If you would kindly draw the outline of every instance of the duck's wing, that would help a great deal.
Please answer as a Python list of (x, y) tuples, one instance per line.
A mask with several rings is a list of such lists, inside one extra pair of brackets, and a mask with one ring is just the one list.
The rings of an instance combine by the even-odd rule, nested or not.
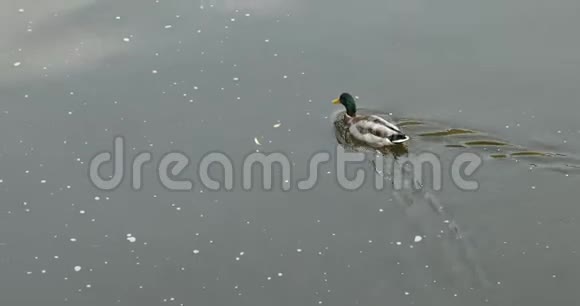
[(379, 116), (373, 115), (371, 115), (367, 117), (367, 120), (377, 124), (383, 125), (384, 126), (391, 130), (392, 130), (393, 133), (403, 134), (401, 130), (395, 125), (389, 122), (383, 118)]
[(376, 129), (374, 129), (369, 125), (370, 121), (362, 120), (352, 124), (349, 128), (350, 134), (356, 139), (363, 142), (374, 146), (378, 146), (387, 144), (391, 141), (386, 137), (384, 137), (382, 132)]
[(401, 131), (397, 126), (381, 117), (374, 115), (370, 115), (367, 119), (368, 122), (372, 123), (372, 128), (373, 132), (372, 133), (379, 137), (387, 138), (390, 142), (395, 143), (401, 143), (411, 139)]
[(377, 116), (369, 116), (364, 118), (360, 118), (352, 125), (350, 130), (352, 135), (359, 140), (372, 144), (381, 145), (387, 145), (391, 143), (401, 143), (408, 140), (410, 138), (402, 133), (396, 126)]

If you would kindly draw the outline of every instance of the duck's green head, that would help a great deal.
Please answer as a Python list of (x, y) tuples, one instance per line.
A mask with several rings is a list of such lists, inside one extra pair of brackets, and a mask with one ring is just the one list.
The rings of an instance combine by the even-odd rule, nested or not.
[(335, 104), (339, 104), (339, 103), (345, 106), (347, 114), (353, 118), (356, 114), (356, 106), (355, 99), (348, 93), (342, 93), (339, 98), (333, 100), (332, 103)]

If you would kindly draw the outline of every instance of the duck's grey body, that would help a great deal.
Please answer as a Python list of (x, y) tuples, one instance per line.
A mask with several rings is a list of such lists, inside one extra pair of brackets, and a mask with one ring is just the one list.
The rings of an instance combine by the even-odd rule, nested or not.
[(380, 117), (375, 115), (351, 117), (346, 114), (347, 122), (349, 126), (349, 131), (354, 138), (371, 146), (375, 147), (379, 147), (402, 143), (410, 139), (409, 137), (402, 132), (397, 126)]

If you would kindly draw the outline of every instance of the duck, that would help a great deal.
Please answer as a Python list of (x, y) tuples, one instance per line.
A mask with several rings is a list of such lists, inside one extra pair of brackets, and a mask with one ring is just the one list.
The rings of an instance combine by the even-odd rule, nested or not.
[(346, 113), (344, 117), (346, 128), (353, 138), (371, 147), (377, 148), (401, 144), (409, 140), (411, 138), (403, 133), (397, 125), (388, 121), (377, 115), (357, 115), (357, 107), (354, 97), (349, 93), (343, 93), (337, 98), (331, 101), (334, 104), (342, 104), (346, 109)]

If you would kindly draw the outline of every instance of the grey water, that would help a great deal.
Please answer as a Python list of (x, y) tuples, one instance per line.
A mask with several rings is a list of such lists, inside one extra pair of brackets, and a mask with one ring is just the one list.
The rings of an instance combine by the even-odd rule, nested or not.
[[(185, 1), (181, 0), (122, 1), (100, 0), (16, 1), (0, 0), (0, 275), (0, 300), (3, 305), (512, 305), (574, 305), (578, 299), (580, 231), (578, 199), (580, 137), (580, 77), (579, 2), (564, 0), (457, 1), (395, 0), (386, 1), (220, 0)], [(279, 180), (272, 190), (242, 190), (239, 179), (243, 158), (256, 151), (285, 153), (295, 167), (292, 182), (307, 175), (309, 158), (318, 152), (334, 152), (338, 144), (332, 119), (341, 108), (329, 102), (345, 90), (357, 96), (359, 105), (414, 124), (402, 127), (410, 136), (409, 153), (431, 152), (440, 157), (447, 173), (451, 161), (464, 151), (481, 155), (483, 166), (471, 177), (480, 185), (476, 191), (461, 190), (446, 177), (441, 190), (407, 188), (376, 190), (371, 182), (354, 191), (339, 187), (332, 163), (321, 165), (315, 189), (283, 191)], [(115, 135), (125, 137), (127, 163), (140, 152), (152, 152), (152, 162), (144, 165), (142, 190), (132, 190), (128, 163), (123, 183), (113, 191), (98, 190), (88, 178), (90, 160), (98, 153), (112, 150)], [(237, 177), (232, 191), (210, 191), (195, 176), (199, 161), (210, 152), (221, 152), (233, 159)], [(157, 162), (168, 152), (181, 152), (192, 159), (184, 175), (195, 183), (192, 191), (169, 191), (156, 178)], [(387, 183), (390, 177), (367, 162), (357, 165), (371, 176), (378, 172)], [(473, 131), (466, 135), (451, 135), (450, 128)], [(507, 145), (489, 145), (490, 139)]]

